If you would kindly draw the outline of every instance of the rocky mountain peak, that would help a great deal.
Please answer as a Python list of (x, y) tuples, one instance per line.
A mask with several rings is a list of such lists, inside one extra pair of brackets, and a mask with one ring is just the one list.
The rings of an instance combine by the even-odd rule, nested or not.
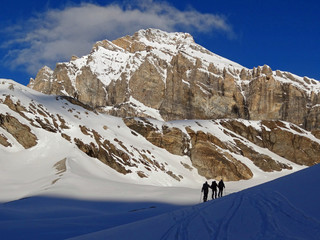
[(158, 43), (158, 44), (162, 44), (175, 45), (176, 46), (180, 44), (189, 45), (192, 43), (195, 43), (193, 37), (188, 33), (176, 32), (170, 33), (156, 29), (148, 28), (150, 29), (144, 30), (140, 30), (133, 35), (133, 39), (144, 42), (148, 42), (152, 45)]
[(145, 51), (149, 52), (153, 49), (164, 52), (168, 53), (173, 54), (179, 50), (179, 48), (187, 47), (195, 43), (192, 36), (190, 34), (177, 32), (173, 33), (169, 33), (156, 29), (152, 29), (150, 28), (146, 30), (140, 30), (131, 36), (128, 35), (112, 41), (105, 40), (97, 42), (93, 47), (93, 51), (97, 51), (99, 46), (109, 50), (116, 51), (124, 51), (132, 53), (141, 52)]
[(106, 40), (100, 41), (95, 44), (90, 54), (79, 58), (72, 58), (71, 62), (58, 63), (54, 71), (44, 68), (40, 70), (36, 78), (30, 81), (29, 87), (46, 94), (65, 95), (72, 97), (100, 111), (117, 116), (126, 117), (138, 116), (155, 118), (161, 120), (239, 118), (253, 120), (280, 120), (289, 121), (309, 130), (320, 128), (320, 121), (317, 117), (320, 113), (320, 85), (319, 81), (281, 71), (274, 71), (267, 65), (251, 69), (246, 68), (236, 63), (215, 54), (195, 43), (191, 35), (186, 33), (170, 33), (155, 29), (140, 30), (131, 36), (126, 36), (112, 41)]

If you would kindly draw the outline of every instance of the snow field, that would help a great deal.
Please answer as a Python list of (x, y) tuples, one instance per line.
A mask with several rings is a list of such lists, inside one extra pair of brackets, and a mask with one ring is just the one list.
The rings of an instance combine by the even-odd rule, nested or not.
[[(57, 100), (55, 96), (46, 96), (8, 80), (0, 80), (1, 101), (9, 94), (11, 99), (27, 108), (31, 103), (58, 119), (58, 115), (62, 117), (69, 128), (60, 130), (55, 133), (31, 126), (31, 131), (38, 137), (38, 145), (26, 150), (9, 134), (0, 127), (0, 133), (7, 137), (12, 146), (7, 148), (0, 144), (0, 202), (0, 232), (4, 239), (138, 239), (215, 239), (319, 239), (320, 208), (315, 200), (319, 198), (318, 183), (320, 177), (318, 165), (290, 175), (290, 173), (306, 168), (289, 162), (266, 149), (258, 147), (242, 138), (246, 143), (257, 151), (271, 156), (278, 161), (291, 165), (293, 170), (283, 170), (279, 172), (266, 173), (257, 168), (252, 162), (240, 155), (232, 154), (235, 158), (248, 165), (255, 175), (250, 181), (226, 182), (225, 197), (201, 204), (201, 186), (206, 179), (198, 175), (196, 169), (189, 170), (181, 166), (181, 162), (192, 165), (189, 156), (177, 156), (153, 145), (140, 135), (134, 135), (121, 119), (88, 111), (63, 99)], [(130, 151), (133, 157), (138, 159), (143, 149), (147, 155), (149, 150), (157, 161), (178, 175), (182, 175), (183, 179), (179, 182), (163, 172), (154, 170), (147, 172), (141, 164), (134, 171), (143, 170), (149, 178), (141, 178), (135, 173), (122, 175), (96, 159), (89, 157), (70, 142), (61, 137), (61, 132), (80, 139), (85, 143), (91, 143), (92, 137), (81, 132), (79, 125), (98, 132), (102, 138), (108, 139), (120, 149), (119, 141)], [(165, 122), (151, 119), (147, 120), (161, 131), (163, 124), (178, 128), (186, 133), (185, 127), (190, 127), (195, 131), (205, 131), (216, 136), (222, 141), (232, 145), (234, 141), (218, 121), (194, 120)], [(1, 111), (17, 118), (22, 124), (29, 124), (27, 120), (1, 103)], [(308, 136), (306, 131), (290, 129), (290, 124), (285, 124), (286, 130)], [(44, 121), (44, 115), (25, 113), (30, 118), (37, 117)], [(251, 125), (259, 129), (262, 124), (258, 121), (249, 121)], [(272, 182), (258, 185), (273, 179), (277, 179)]]

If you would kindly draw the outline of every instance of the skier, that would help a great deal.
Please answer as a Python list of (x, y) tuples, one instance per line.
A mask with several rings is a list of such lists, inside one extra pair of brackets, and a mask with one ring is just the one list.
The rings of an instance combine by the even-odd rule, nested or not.
[(218, 186), (216, 182), (217, 181), (213, 181), (210, 187), (212, 190), (212, 199), (216, 199), (217, 197), (217, 186)]
[(203, 192), (203, 202), (206, 202), (207, 200), (209, 188), (210, 187), (207, 182), (207, 181), (203, 184), (201, 192)]
[(218, 197), (222, 197), (223, 193), (223, 188), (225, 188), (225, 186), (223, 180), (221, 179), (218, 184), (218, 190), (219, 188)]

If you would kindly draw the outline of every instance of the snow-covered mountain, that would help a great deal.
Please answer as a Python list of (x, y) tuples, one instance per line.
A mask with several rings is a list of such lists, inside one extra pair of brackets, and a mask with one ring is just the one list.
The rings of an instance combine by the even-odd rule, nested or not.
[[(299, 161), (302, 154), (318, 154), (320, 140), (309, 132), (289, 122), (275, 121), (220, 120), (191, 120), (164, 122), (158, 120), (141, 118), (120, 118), (98, 113), (74, 99), (45, 95), (10, 80), (0, 79), (0, 200), (5, 203), (0, 204), (0, 234), (5, 239), (167, 239), (225, 239), (242, 239), (246, 238), (263, 239), (318, 239), (320, 235), (319, 229), (320, 213), (318, 202), (319, 165), (294, 173), (307, 167)], [(220, 175), (215, 178), (237, 176), (236, 171), (226, 171), (232, 162), (242, 176), (252, 173), (252, 179), (226, 182), (225, 197), (197, 205), (201, 200), (200, 188), (206, 179), (203, 175), (222, 166)], [(277, 179), (272, 182), (242, 191), (241, 190), (272, 180)], [(293, 156), (297, 156), (297, 163), (287, 160)], [(280, 178), (290, 173), (294, 174)]]
[[(97, 43), (90, 54), (81, 58), (73, 57), (70, 62), (57, 64), (55, 71), (44, 67), (27, 87), (6, 79), (0, 79), (0, 202), (6, 202), (0, 205), (0, 234), (7, 239), (64, 239), (73, 237), (80, 239), (151, 239), (192, 239), (200, 237), (204, 239), (240, 239), (244, 238), (273, 239), (291, 239), (297, 237), (304, 239), (318, 239), (320, 212), (313, 198), (319, 197), (310, 185), (319, 179), (319, 167), (314, 165), (320, 162), (319, 95), (320, 84), (315, 80), (279, 71), (273, 71), (267, 66), (250, 70), (212, 53), (195, 43), (188, 33), (168, 33), (149, 28), (111, 42), (106, 40)], [(203, 182), (222, 179), (226, 181), (226, 197), (200, 205), (183, 208), (201, 202), (200, 188)], [(313, 166), (296, 174), (236, 194), (232, 193), (305, 169), (308, 165)]]
[(300, 77), (288, 72), (278, 71), (273, 71), (266, 65), (252, 69), (248, 69), (236, 63), (215, 54), (195, 43), (191, 35), (186, 33), (170, 33), (155, 29), (139, 30), (132, 36), (126, 36), (113, 41), (104, 40), (96, 43), (89, 54), (80, 58), (73, 56), (70, 62), (58, 63), (53, 71), (46, 66), (40, 70), (35, 79), (31, 79), (29, 87), (47, 94), (62, 95), (74, 97), (96, 109), (117, 116), (125, 117), (132, 116), (141, 116), (150, 117), (160, 120), (199, 119), (238, 118), (250, 120), (279, 120), (288, 121), (310, 130), (319, 128), (320, 124), (318, 116), (320, 112), (320, 85), (319, 81), (305, 77)]
[[(34, 161), (36, 154), (41, 159), (46, 158), (53, 159), (49, 167), (54, 173), (49, 186), (56, 184), (65, 173), (74, 154), (81, 155), (83, 159), (98, 161), (125, 181), (162, 186), (183, 186), (188, 187), (198, 185), (206, 179), (223, 179), (229, 181), (267, 179), (319, 163), (320, 145), (317, 114), (320, 84), (314, 80), (278, 71), (274, 72), (267, 66), (252, 70), (244, 68), (238, 64), (218, 56), (195, 43), (191, 35), (184, 33), (168, 33), (154, 29), (142, 30), (131, 36), (123, 37), (112, 42), (105, 40), (97, 43), (90, 54), (81, 58), (73, 57), (70, 62), (58, 64), (54, 72), (45, 66), (28, 86), (43, 92), (58, 95), (45, 95), (8, 80), (2, 79), (1, 90), (0, 143), (5, 155), (9, 157), (22, 154), (28, 163)], [(244, 120), (243, 118), (259, 118), (259, 120)], [(171, 118), (179, 120), (164, 121)], [(283, 118), (292, 122), (278, 120)], [(62, 144), (67, 148), (60, 150)], [(51, 151), (59, 153), (56, 157)], [(232, 118), (217, 118), (223, 116)], [(117, 116), (106, 115), (110, 113)]]
[[(320, 140), (313, 134), (291, 123), (279, 121), (255, 121), (222, 119), (218, 120), (184, 120), (167, 122), (143, 118), (121, 118), (99, 113), (74, 99), (43, 94), (10, 80), (1, 79), (0, 84), (0, 119), (1, 181), (2, 200), (11, 200), (35, 194), (35, 188), (39, 192), (45, 192), (64, 184), (64, 177), (69, 174), (89, 174), (99, 178), (117, 182), (159, 186), (182, 187), (198, 187), (206, 179), (223, 179), (227, 181), (246, 180), (250, 179), (256, 182), (261, 182), (319, 163)], [(22, 193), (18, 186), (23, 182), (27, 186)]]

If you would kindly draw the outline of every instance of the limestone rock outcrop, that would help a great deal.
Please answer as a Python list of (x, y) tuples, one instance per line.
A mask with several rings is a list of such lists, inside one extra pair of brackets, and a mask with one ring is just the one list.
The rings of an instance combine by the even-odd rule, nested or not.
[[(16, 140), (18, 142), (26, 149), (30, 148), (36, 145), (37, 143), (37, 137), (31, 131), (30, 127), (25, 124), (21, 123), (18, 119), (12, 116), (8, 115), (0, 114), (0, 127), (4, 129), (13, 136)], [(7, 138), (3, 137), (1, 137), (1, 144), (5, 146), (10, 146), (10, 143), (7, 142)]]
[[(127, 36), (111, 41), (104, 40), (96, 43), (89, 54), (80, 58), (74, 57), (68, 62), (58, 63), (53, 71), (48, 66), (41, 69), (35, 79), (31, 79), (29, 87), (47, 94), (61, 95), (82, 104), (92, 110), (124, 118), (125, 123), (133, 135), (141, 135), (155, 146), (165, 149), (173, 155), (188, 157), (200, 175), (210, 178), (218, 178), (222, 177), (226, 180), (250, 179), (254, 173), (249, 165), (265, 172), (280, 171), (284, 169), (292, 169), (291, 163), (310, 166), (320, 162), (319, 154), (320, 150), (319, 140), (320, 120), (320, 82), (306, 77), (300, 77), (284, 71), (274, 71), (267, 65), (249, 69), (215, 54), (195, 43), (191, 35), (184, 33), (169, 33), (154, 29), (139, 31), (131, 36)], [(97, 158), (123, 174), (129, 173), (128, 169), (135, 164), (129, 153), (104, 139), (95, 138), (90, 144), (69, 136), (62, 131), (61, 136), (71, 142), (75, 142), (78, 148), (90, 156)], [(186, 119), (216, 120), (213, 128), (230, 137), (230, 141), (223, 141), (214, 133), (201, 126), (180, 128), (170, 121)], [(57, 118), (41, 110), (49, 120), (35, 119), (31, 123), (53, 133), (62, 130), (63, 123), (58, 123)], [(153, 166), (178, 180), (183, 179), (141, 152), (139, 159), (150, 172)], [(12, 105), (7, 98), (7, 105), (22, 115), (25, 110), (19, 108), (19, 104)], [(3, 145), (9, 144), (5, 137), (0, 135), (0, 140)], [(143, 178), (147, 177), (146, 173), (140, 170), (136, 173)], [(155, 124), (146, 118), (159, 119), (161, 123)], [(250, 164), (244, 162), (238, 159), (248, 160)], [(54, 126), (47, 123), (51, 121), (55, 122)]]
[[(318, 117), (320, 110), (320, 83), (313, 79), (299, 77), (288, 72), (274, 71), (266, 65), (252, 69), (248, 69), (212, 53), (194, 42), (192, 36), (186, 33), (168, 33), (154, 29), (140, 30), (132, 36), (126, 36), (111, 42), (106, 40), (98, 42), (94, 45), (90, 54), (80, 58), (72, 57), (71, 62), (59, 63), (53, 71), (46, 66), (40, 70), (35, 79), (31, 79), (29, 87), (47, 94), (64, 95), (71, 96), (96, 109), (116, 116), (125, 117), (139, 116), (144, 117), (151, 117), (167, 121), (181, 119), (202, 119), (241, 118), (251, 120), (278, 120), (289, 121), (309, 130), (320, 128), (320, 121)], [(158, 115), (151, 114), (148, 110), (157, 111)]]
[[(205, 132), (205, 128), (198, 122), (198, 126), (204, 130), (194, 130), (195, 127), (188, 126), (183, 130), (175, 127), (173, 123), (160, 125), (158, 124), (153, 124), (145, 118), (126, 118), (124, 121), (128, 127), (144, 137), (153, 144), (177, 155), (184, 155), (190, 157), (193, 166), (198, 170), (199, 174), (208, 178), (213, 178), (218, 179), (222, 177), (226, 180), (235, 180), (248, 179), (252, 178), (253, 174), (250, 168), (238, 159), (243, 157), (252, 161), (255, 166), (265, 172), (280, 171), (284, 169), (293, 169), (290, 165), (290, 161), (298, 164), (311, 166), (320, 162), (319, 151), (320, 153), (320, 142), (311, 140), (314, 136), (310, 133), (295, 125), (290, 123), (279, 121), (264, 121), (258, 122), (254, 121), (250, 124), (248, 121), (244, 122), (240, 120), (227, 120), (211, 121), (212, 127), (221, 126), (223, 133), (233, 139), (226, 142), (209, 132)], [(270, 154), (262, 153), (257, 147), (263, 149), (267, 149), (274, 154), (288, 160), (286, 163), (280, 162)]]
[(298, 164), (311, 166), (320, 162), (320, 157), (318, 153), (320, 149), (320, 145), (316, 142), (311, 141), (307, 134), (303, 130), (292, 124), (281, 122), (283, 121), (275, 121), (265, 120), (261, 121), (261, 128), (257, 129), (252, 126), (248, 126), (240, 121), (234, 120), (230, 120), (226, 121), (221, 121), (221, 124), (228, 129), (244, 137), (255, 144), (261, 147), (266, 148), (282, 157)]
[[(96, 159), (118, 172), (134, 179), (142, 179), (147, 181), (150, 176), (163, 184), (170, 182), (192, 182), (194, 177), (198, 178), (202, 176), (208, 179), (218, 179), (222, 178), (227, 181), (233, 181), (250, 179), (256, 176), (277, 176), (292, 171), (316, 164), (320, 162), (320, 139), (319, 128), (308, 131), (294, 123), (277, 120), (245, 120), (240, 118), (211, 120), (199, 119), (172, 121), (157, 120), (152, 118), (140, 117), (121, 118), (99, 113), (96, 109), (70, 96), (50, 96), (34, 92), (31, 89), (8, 80), (0, 80), (0, 87), (2, 94), (0, 98), (0, 150), (11, 152), (18, 152), (27, 151), (30, 159), (31, 153), (38, 153), (39, 149), (46, 151), (52, 146), (58, 148), (64, 143), (73, 150), (76, 156), (81, 156), (90, 161)], [(141, 102), (137, 100), (131, 103), (127, 103), (132, 109), (131, 115), (135, 115), (134, 109), (142, 108)], [(150, 106), (158, 104), (157, 99), (139, 113), (147, 115), (155, 109)], [(231, 83), (223, 85), (231, 89), (234, 87), (232, 77), (222, 72)], [(258, 71), (270, 74), (267, 67)], [(248, 71), (242, 71), (242, 75), (248, 76)], [(140, 91), (142, 86), (138, 85), (136, 91)], [(219, 71), (211, 66), (213, 72)], [(118, 108), (124, 107), (119, 103)], [(186, 111), (181, 107), (180, 112)], [(41, 152), (40, 157), (46, 154)]]

